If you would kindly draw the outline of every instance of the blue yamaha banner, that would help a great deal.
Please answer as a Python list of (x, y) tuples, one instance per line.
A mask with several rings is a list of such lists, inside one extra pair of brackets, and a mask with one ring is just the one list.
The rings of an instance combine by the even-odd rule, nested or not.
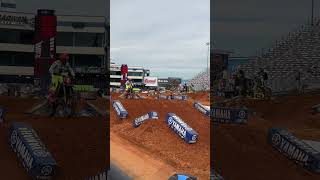
[(230, 123), (243, 124), (248, 122), (248, 111), (246, 108), (238, 109), (234, 108), (216, 107), (212, 107), (212, 110), (211, 115), (214, 122), (225, 123)]

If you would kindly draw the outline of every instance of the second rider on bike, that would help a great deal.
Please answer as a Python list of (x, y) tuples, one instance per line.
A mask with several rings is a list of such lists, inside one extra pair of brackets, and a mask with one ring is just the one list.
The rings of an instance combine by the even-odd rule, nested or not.
[[(53, 110), (51, 114), (52, 117), (55, 114), (55, 110), (57, 106), (57, 105), (55, 101), (57, 97), (58, 96), (62, 94), (61, 90), (64, 83), (64, 78), (66, 78), (66, 76), (71, 76), (72, 80), (73, 78), (74, 80), (75, 74), (73, 70), (68, 62), (70, 56), (66, 53), (62, 53), (58, 59), (51, 65), (49, 69), (49, 73), (51, 74), (51, 86), (49, 90), (49, 94), (48, 98), (49, 102), (53, 105)], [(66, 88), (66, 96), (68, 97), (70, 94), (72, 90), (71, 88)]]

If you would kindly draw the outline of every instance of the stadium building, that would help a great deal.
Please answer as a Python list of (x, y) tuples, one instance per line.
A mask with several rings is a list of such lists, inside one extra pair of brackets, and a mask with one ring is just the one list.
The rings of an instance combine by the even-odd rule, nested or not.
[[(63, 15), (59, 14), (57, 20), (56, 53), (67, 52), (70, 56), (70, 63), (74, 69), (77, 75), (77, 84), (92, 84), (92, 81), (97, 86), (106, 86), (107, 71), (108, 65), (107, 61), (108, 53), (107, 49), (109, 40), (109, 26), (105, 16)], [(20, 12), (15, 11), (16, 5), (13, 1), (1, 0), (0, 17), (0, 83), (33, 83), (35, 52), (34, 54), (35, 18), (36, 14)], [(101, 76), (105, 84), (97, 79), (96, 76)]]
[[(144, 68), (140, 66), (129, 66), (128, 69), (128, 78), (132, 80), (136, 86), (141, 86), (145, 83), (143, 83), (144, 77), (150, 76), (150, 70)], [(113, 87), (120, 87), (121, 83), (120, 84), (121, 76), (121, 65), (118, 65), (114, 63), (111, 63), (110, 66), (110, 86)]]

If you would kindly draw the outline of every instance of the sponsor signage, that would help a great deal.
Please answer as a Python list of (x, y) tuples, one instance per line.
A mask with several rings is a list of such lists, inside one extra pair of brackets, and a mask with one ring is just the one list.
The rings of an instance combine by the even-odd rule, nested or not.
[(118, 116), (118, 117), (122, 118), (126, 118), (128, 115), (128, 113), (123, 106), (120, 101), (116, 100), (114, 101), (113, 102), (113, 107), (116, 112)]
[(177, 100), (186, 100), (187, 98), (188, 97), (184, 95), (182, 96), (172, 96), (172, 99)]
[(238, 124), (247, 123), (248, 119), (248, 110), (246, 109), (241, 109), (227, 108), (217, 107), (213, 107), (212, 110), (211, 115), (213, 119), (214, 122), (227, 123), (236, 123)]
[(28, 25), (33, 26), (34, 24), (34, 18), (31, 18), (27, 16), (23, 15), (14, 15), (4, 14), (0, 13), (0, 24), (7, 25)]
[(35, 58), (43, 58), (41, 57), (47, 58), (47, 57), (52, 59), (56, 58), (54, 57), (55, 53), (55, 37), (51, 37), (51, 38), (47, 40), (41, 41), (35, 44)]
[(56, 162), (46, 148), (36, 133), (32, 128), (32, 127), (25, 123), (15, 122), (10, 125), (9, 131), (9, 143), (11, 147), (21, 162), (26, 171), (35, 179), (50, 179), (55, 174)]
[(194, 105), (194, 107), (204, 114), (208, 116), (210, 116), (210, 109), (207, 109), (205, 106), (198, 102), (195, 102)]
[(144, 81), (143, 81), (145, 85), (145, 86), (152, 87), (157, 87), (158, 85), (158, 78), (156, 77), (144, 77)]
[(147, 120), (150, 119), (158, 119), (158, 115), (157, 112), (149, 112), (149, 113), (144, 115), (140, 117), (135, 119), (133, 123), (133, 127), (136, 127), (134, 128), (138, 127)]
[(197, 142), (198, 137), (198, 133), (195, 131), (188, 125), (179, 117), (173, 113), (168, 113), (167, 118), (167, 123), (170, 128), (186, 142), (190, 144), (193, 143)]
[(128, 76), (128, 66), (126, 64), (122, 64), (121, 67), (121, 79), (120, 83), (121, 81), (121, 86), (124, 86), (127, 80)]
[(49, 70), (51, 64), (55, 61), (56, 51), (56, 35), (57, 31), (56, 27), (57, 23), (57, 18), (54, 14), (54, 10), (42, 10), (37, 10), (37, 14), (35, 17), (35, 22), (34, 29), (35, 27), (34, 42), (35, 61), (34, 64), (34, 78), (38, 85), (44, 90), (49, 86), (48, 84), (49, 74), (48, 70)]
[(159, 95), (159, 99), (168, 99), (168, 96), (163, 95)]
[(320, 173), (320, 152), (314, 149), (309, 145), (304, 142), (304, 141), (297, 138), (290, 133), (285, 129), (279, 128), (270, 128), (268, 132), (268, 142), (275, 148), (284, 155), (290, 159), (301, 165), (307, 169), (314, 172), (319, 173)]

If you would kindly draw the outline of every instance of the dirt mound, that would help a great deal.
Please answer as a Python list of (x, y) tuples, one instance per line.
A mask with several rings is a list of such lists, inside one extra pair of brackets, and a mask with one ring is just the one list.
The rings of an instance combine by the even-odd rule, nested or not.
[(189, 93), (186, 95), (192, 99), (192, 100), (197, 101), (198, 101), (204, 105), (210, 106), (210, 100), (208, 96), (209, 96), (209, 92), (198, 92), (196, 93)]
[[(110, 126), (112, 133), (128, 141), (133, 144), (127, 146), (138, 146), (138, 147), (142, 153), (149, 153), (149, 155), (166, 163), (167, 165), (175, 168), (175, 172), (180, 172), (189, 173), (199, 177), (201, 179), (208, 179), (210, 166), (209, 162), (210, 156), (209, 150), (210, 144), (210, 131), (209, 127), (210, 123), (208, 118), (193, 108), (192, 103), (187, 101), (174, 101), (149, 99), (137, 100), (133, 100), (119, 99), (130, 115), (124, 120), (119, 120), (114, 110), (111, 110), (110, 115)], [(187, 144), (168, 127), (165, 120), (166, 116), (168, 112), (173, 112), (183, 119), (190, 126), (199, 133), (199, 139), (197, 143), (193, 144)], [(150, 120), (141, 125), (139, 128), (133, 128), (132, 123), (134, 119), (143, 115), (151, 111), (155, 111), (158, 112), (159, 118), (158, 120)]]
[(291, 128), (320, 128), (319, 114), (317, 115), (312, 115), (311, 107), (316, 104), (320, 104), (320, 95), (307, 95), (303, 96), (298, 96), (278, 97), (273, 100), (269, 101), (246, 101), (245, 104), (247, 106), (251, 109), (257, 112), (260, 117), (269, 121), (272, 122), (273, 125), (286, 127)]
[(188, 93), (187, 95), (193, 99), (199, 100), (203, 99), (204, 100), (209, 100), (209, 92), (198, 92), (196, 93)]
[(107, 166), (106, 155), (106, 142), (102, 140), (106, 138), (106, 122), (98, 118), (91, 119), (87, 118), (72, 118), (68, 119), (40, 117), (38, 116), (24, 114), (24, 111), (36, 104), (39, 100), (8, 97), (0, 97), (0, 105), (6, 107), (7, 109), (6, 123), (0, 125), (0, 150), (1, 156), (0, 167), (2, 171), (1, 173), (1, 177), (7, 177), (11, 179), (30, 179), (15, 155), (10, 149), (7, 138), (8, 132), (7, 128), (9, 122), (16, 121), (29, 122), (36, 131), (40, 138), (54, 157), (58, 164), (59, 169), (58, 170), (57, 179), (83, 179), (95, 175), (99, 172), (103, 171)]
[(250, 118), (248, 125), (236, 126), (238, 125), (227, 125), (215, 124), (213, 128), (213, 139), (214, 145), (212, 148), (212, 153), (216, 170), (226, 179), (234, 179), (238, 180), (253, 179), (265, 180), (276, 179), (288, 179), (297, 180), (306, 179), (311, 180), (319, 179), (320, 175), (316, 175), (309, 172), (300, 166), (289, 160), (277, 151), (273, 149), (271, 145), (267, 143), (267, 130), (271, 127), (283, 127), (288, 128), (291, 132), (299, 137), (319, 141), (320, 136), (319, 132), (320, 128), (319, 123), (320, 115), (312, 115), (310, 110), (311, 106), (320, 102), (320, 96), (306, 96), (296, 97), (292, 96), (288, 97), (279, 97), (270, 101), (259, 101), (247, 100), (242, 103), (256, 112), (256, 115)]

